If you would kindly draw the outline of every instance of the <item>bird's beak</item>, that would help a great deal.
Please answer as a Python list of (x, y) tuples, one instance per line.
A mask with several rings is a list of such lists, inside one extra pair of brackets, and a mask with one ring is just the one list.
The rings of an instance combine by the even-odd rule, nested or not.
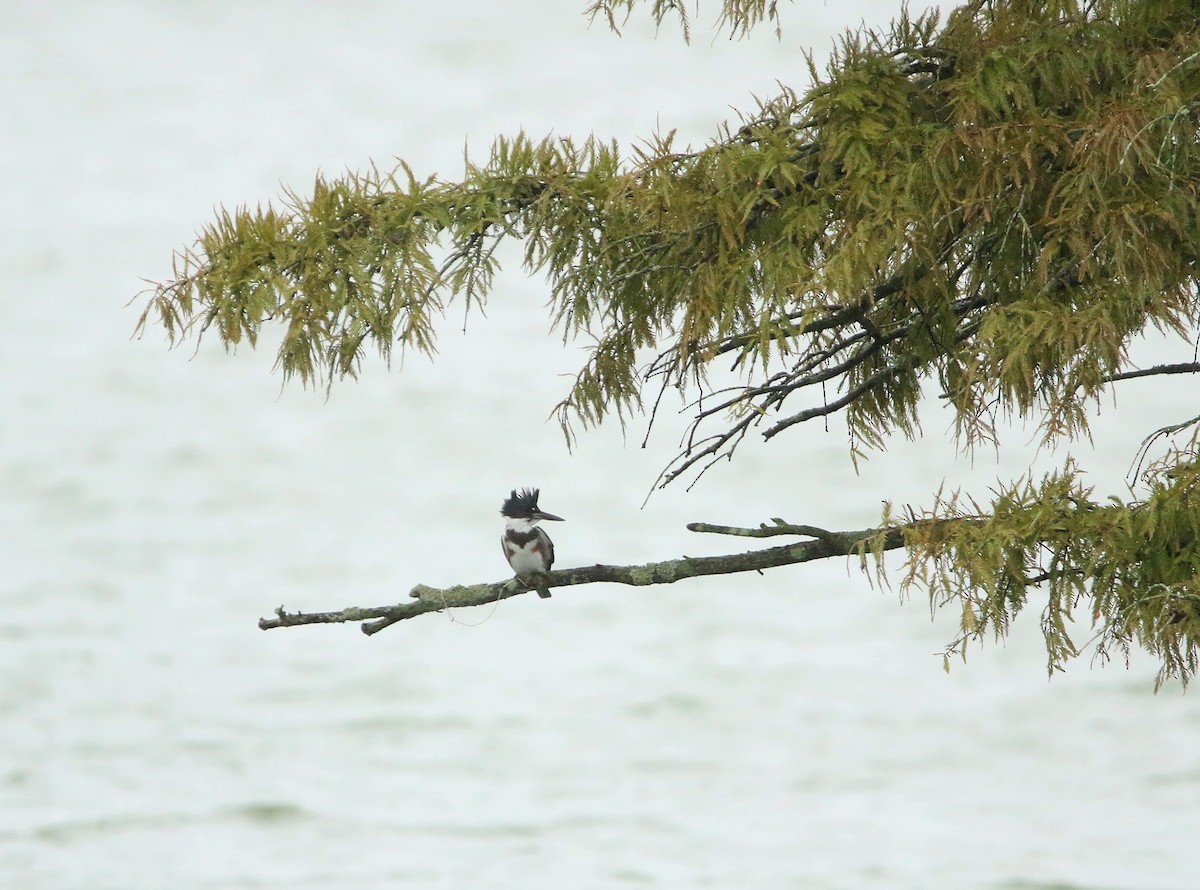
[(566, 521), (561, 517), (547, 513), (539, 510), (536, 514), (536, 518), (541, 520)]

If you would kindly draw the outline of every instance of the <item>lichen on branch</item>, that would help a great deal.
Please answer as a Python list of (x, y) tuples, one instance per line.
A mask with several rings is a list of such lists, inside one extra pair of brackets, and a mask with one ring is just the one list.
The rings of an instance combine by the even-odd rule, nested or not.
[(689, 578), (757, 571), (837, 556), (858, 555), (865, 569), (866, 553), (876, 554), (902, 546), (904, 534), (899, 529), (878, 528), (834, 533), (808, 526), (794, 526), (778, 521), (772, 526), (765, 525), (756, 530), (696, 523), (691, 530), (743, 536), (792, 535), (812, 536), (816, 539), (769, 548), (719, 556), (688, 557), (630, 566), (594, 565), (546, 572), (528, 585), (516, 580), (439, 588), (418, 584), (408, 593), (413, 602), (369, 608), (352, 607), (334, 612), (287, 612), (282, 606), (275, 610), (275, 618), (260, 619), (259, 626), (263, 630), (300, 625), (365, 621), (361, 630), (371, 635), (396, 622), (432, 612), (472, 606), (486, 605), (542, 587), (563, 588), (584, 584), (611, 583), (639, 587), (675, 583)]

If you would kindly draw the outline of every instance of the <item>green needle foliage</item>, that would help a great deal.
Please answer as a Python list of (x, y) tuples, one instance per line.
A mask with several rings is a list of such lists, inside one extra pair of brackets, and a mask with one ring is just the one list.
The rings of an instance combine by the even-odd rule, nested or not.
[[(599, 140), (497, 138), (485, 164), (468, 163), (461, 180), (419, 179), (408, 167), (316, 181), (311, 195), (288, 194), (282, 206), (222, 213), (176, 261), (173, 279), (156, 286), (141, 322), (156, 318), (172, 339), (212, 331), (228, 346), (255, 339), (265, 322), (285, 326), (277, 363), (285, 375), (324, 387), (357, 371), (364, 351), (435, 350), (435, 327), (452, 300), (482, 307), (489, 295), (502, 241), (523, 243), (525, 269), (548, 280), (552, 322), (564, 337), (590, 341), (591, 353), (557, 410), (567, 437), (614, 414), (623, 423), (673, 389), (694, 400), (691, 435), (660, 481), (701, 474), (755, 430), (769, 439), (807, 420), (844, 413), (854, 453), (918, 433), (922, 396), (934, 390), (953, 406), (963, 447), (993, 442), (996, 422), (1016, 418), (1037, 423), (1046, 443), (1087, 434), (1087, 408), (1128, 371), (1128, 344), (1151, 329), (1191, 339), (1197, 332), (1197, 263), (1200, 256), (1200, 19), (1196, 3), (1183, 0), (975, 0), (940, 18), (902, 14), (887, 30), (849, 33), (803, 93), (784, 88), (699, 150), (677, 145), (669, 133), (627, 150)], [(927, 587), (935, 603), (962, 606), (962, 636), (948, 650), (964, 654), (969, 640), (1000, 633), (1031, 598), (1041, 603), (1051, 669), (1081, 651), (1068, 632), (1081, 616), (1094, 623), (1099, 654), (1141, 646), (1162, 658), (1162, 679), (1195, 671), (1200, 620), (1196, 418), (1162, 432), (1167, 454), (1147, 470), (1137, 500), (1095, 502), (1073, 463), (1041, 481), (1020, 481), (982, 504), (942, 496), (927, 513), (906, 517), (909, 553), (906, 583)], [(735, 34), (779, 18), (774, 1), (725, 0), (721, 22)], [(597, 0), (589, 11), (618, 27), (636, 0)], [(652, 15), (689, 24), (683, 3), (654, 1)], [(1191, 364), (1148, 372), (1196, 372)]]

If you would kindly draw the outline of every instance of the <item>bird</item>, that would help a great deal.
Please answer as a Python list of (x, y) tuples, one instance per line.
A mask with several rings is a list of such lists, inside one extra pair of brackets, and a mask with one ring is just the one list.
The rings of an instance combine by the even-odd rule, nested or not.
[[(520, 490), (512, 489), (511, 495), (503, 502), (500, 512), (506, 519), (506, 527), (502, 539), (503, 552), (518, 579), (524, 582), (539, 574), (549, 571), (554, 561), (554, 545), (547, 533), (537, 525), (541, 520), (564, 521), (561, 517), (541, 511), (538, 506), (539, 488), (526, 488)], [(540, 598), (548, 598), (552, 595), (548, 588), (538, 588), (537, 592)]]

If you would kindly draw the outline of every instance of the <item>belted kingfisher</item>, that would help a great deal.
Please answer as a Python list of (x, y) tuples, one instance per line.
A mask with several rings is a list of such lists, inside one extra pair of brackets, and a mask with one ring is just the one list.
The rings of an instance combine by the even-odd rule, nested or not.
[[(533, 576), (549, 571), (554, 561), (554, 546), (546, 532), (536, 525), (542, 520), (564, 521), (561, 517), (541, 511), (538, 507), (539, 488), (512, 490), (510, 497), (503, 502), (500, 512), (506, 519), (506, 528), (502, 538), (503, 551), (516, 576), (524, 582)], [(540, 587), (537, 591), (539, 597), (546, 598), (551, 596), (550, 589)]]

